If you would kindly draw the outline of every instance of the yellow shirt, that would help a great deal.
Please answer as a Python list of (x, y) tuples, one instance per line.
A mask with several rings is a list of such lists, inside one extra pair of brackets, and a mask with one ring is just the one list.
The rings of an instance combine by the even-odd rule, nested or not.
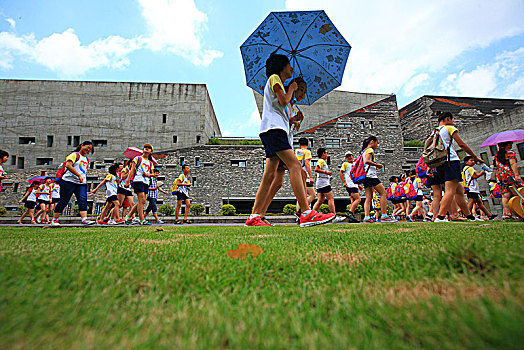
[[(186, 174), (181, 174), (175, 181), (175, 183), (179, 181), (183, 184), (190, 184), (189, 180), (188, 179), (185, 175)], [(177, 191), (181, 192), (187, 195), (188, 193), (188, 191), (187, 186), (180, 185), (177, 187)]]
[(346, 161), (347, 162), (344, 162), (340, 170), (341, 171), (344, 173), (344, 178), (348, 188), (357, 188), (359, 187), (355, 184), (353, 182), (350, 176), (350, 172), (353, 165), (353, 163), (350, 163)]
[[(377, 178), (377, 174), (376, 167), (374, 166), (365, 164), (364, 166), (367, 170), (367, 174), (366, 177), (371, 178)], [(375, 154), (373, 148), (369, 147), (364, 151), (364, 162), (367, 155), (367, 154), (371, 154), (371, 160), (374, 161), (375, 159)]]
[(306, 171), (307, 175), (307, 180), (305, 181), (309, 181), (310, 180), (309, 175), (306, 168), (305, 163), (306, 160), (311, 160), (312, 158), (311, 152), (307, 149), (303, 148), (299, 148), (295, 150), (295, 154), (297, 158), (301, 163), (302, 164), (302, 168)]
[(281, 80), (279, 76), (280, 75), (274, 74), (269, 77), (269, 81), (270, 87), (272, 92), (275, 93), (274, 88), (275, 85), (279, 85), (283, 91), (285, 91)]

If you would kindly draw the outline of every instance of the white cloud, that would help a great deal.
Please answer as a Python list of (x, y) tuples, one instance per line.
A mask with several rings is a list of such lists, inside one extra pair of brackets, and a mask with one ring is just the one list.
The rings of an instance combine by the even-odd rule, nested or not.
[(16, 21), (14, 19), (10, 18), (5, 18), (5, 19), (9, 24), (12, 30), (14, 30), (16, 26)]
[[(118, 36), (108, 36), (87, 44), (82, 43), (71, 27), (62, 33), (54, 33), (47, 37), (37, 40), (33, 34), (19, 36), (13, 33), (5, 32), (0, 32), (0, 69), (12, 69), (16, 56), (27, 61), (40, 64), (55, 72), (60, 77), (70, 77), (81, 76), (89, 70), (103, 67), (115, 69), (123, 69), (130, 64), (128, 56), (134, 51), (144, 49), (156, 51), (166, 51), (180, 56), (199, 66), (208, 66), (214, 59), (222, 57), (222, 52), (203, 48), (203, 35), (206, 29), (207, 15), (198, 10), (193, 0), (138, 0), (143, 9), (142, 14), (148, 26), (148, 34), (129, 39)], [(6, 18), (13, 30), (15, 25), (14, 19)]]
[[(422, 73), (433, 75), (443, 70), (452, 60), (468, 50), (486, 47), (499, 39), (513, 36), (524, 32), (524, 23), (521, 18), (524, 11), (524, 2), (520, 0), (481, 1), (475, 0), (436, 0), (431, 2), (412, 0), (380, 0), (370, 1), (324, 0), (321, 5), (330, 18), (352, 46), (342, 86), (343, 89), (353, 91), (394, 92), (401, 90), (406, 82)], [(318, 0), (286, 0), (286, 9), (291, 10), (318, 10)]]
[[(233, 136), (244, 135), (251, 132), (252, 134), (252, 130), (255, 130), (257, 135), (260, 126), (261, 120), (260, 114), (256, 106), (249, 115), (248, 120), (242, 120), (238, 122), (230, 123), (224, 128), (222, 126), (222, 132), (223, 136)], [(257, 136), (251, 134), (247, 136)]]
[(429, 74), (425, 73), (422, 73), (417, 75), (412, 78), (404, 85), (403, 90), (404, 94), (407, 96), (413, 96), (414, 92), (415, 89), (418, 88), (424, 84), (429, 78)]

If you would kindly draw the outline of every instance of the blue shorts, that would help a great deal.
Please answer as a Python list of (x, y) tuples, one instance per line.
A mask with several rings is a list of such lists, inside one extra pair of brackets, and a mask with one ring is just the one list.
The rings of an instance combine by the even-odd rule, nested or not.
[(117, 190), (117, 194), (122, 194), (126, 196), (127, 197), (132, 197), (133, 195), (133, 193), (129, 190), (125, 189), (121, 187), (118, 187)]
[(328, 193), (332, 191), (332, 189), (330, 185), (320, 188), (317, 189), (317, 193)]
[(289, 142), (287, 133), (281, 129), (271, 129), (259, 135), (262, 142), (264, 146), (266, 158), (269, 158), (277, 156), (277, 152), (287, 150), (292, 148)]
[(356, 187), (345, 187), (345, 188), (349, 195), (356, 193), (359, 193), (359, 189)]
[(377, 178), (372, 178), (366, 177), (363, 182), (364, 188), (374, 187), (381, 183), (381, 181)]
[(460, 167), (460, 160), (456, 160), (448, 163), (447, 161), (436, 169), (433, 173), (433, 180), (431, 181), (431, 185), (442, 185), (449, 181), (458, 180), (462, 180), (462, 175)]
[(175, 194), (177, 198), (177, 200), (184, 200), (184, 201), (189, 198), (188, 197), (185, 193), (177, 191)]
[(133, 182), (132, 185), (133, 189), (136, 194), (141, 193), (148, 193), (149, 189), (149, 185), (141, 182)]

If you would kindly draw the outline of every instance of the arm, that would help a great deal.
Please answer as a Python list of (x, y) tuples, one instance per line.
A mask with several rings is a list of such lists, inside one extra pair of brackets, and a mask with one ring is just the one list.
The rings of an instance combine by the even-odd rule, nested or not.
[(513, 158), (511, 158), (510, 161), (510, 166), (513, 171), (515, 175), (515, 178), (517, 181), (521, 181), (521, 177), (519, 173), (516, 160)]
[(101, 183), (96, 186), (96, 188), (91, 191), (90, 194), (91, 195), (95, 194), (101, 186), (105, 184), (107, 181), (105, 178)]
[(344, 187), (348, 186), (347, 185), (347, 183), (345, 181), (344, 176), (343, 172), (344, 173), (341, 169), (339, 173), (339, 175)]
[(136, 168), (136, 163), (132, 162), (131, 165), (131, 167), (128, 173), (128, 175), (126, 181), (124, 185), (126, 188), (130, 186), (130, 181), (133, 176), (134, 176)]
[(26, 192), (22, 198), (18, 203), (19, 204), (20, 204), (28, 197), (31, 192), (31, 188), (27, 191)]
[(284, 93), (284, 91), (280, 85), (276, 84), (273, 86), (273, 90), (275, 94), (276, 95), (280, 105), (284, 107), (288, 105), (290, 102), (292, 98), (294, 92), (297, 88), (297, 85), (294, 81), (289, 87), (287, 93)]
[(185, 184), (181, 181), (178, 179), (177, 180), (176, 185), (179, 186), (191, 186), (191, 184), (189, 183)]
[(364, 163), (368, 165), (374, 166), (378, 169), (380, 169), (384, 166), (383, 165), (372, 161), (371, 158), (372, 158), (371, 153), (367, 153), (369, 154), (366, 154), (365, 161)]
[(66, 167), (70, 172), (78, 177), (80, 182), (83, 182), (83, 179), (79, 172), (73, 167), (73, 162), (70, 160), (69, 159), (66, 163)]
[(305, 162), (306, 172), (308, 173), (310, 180), (310, 184), (312, 184), (314, 180), (313, 181), (313, 177), (311, 169), (311, 163), (310, 165), (311, 159), (306, 159)]
[(318, 173), (322, 173), (328, 175), (332, 175), (332, 172), (330, 171), (326, 171), (322, 170), (318, 165), (315, 168), (315, 172)]
[(479, 173), (474, 173), (472, 176), (473, 179), (476, 179), (480, 177), (485, 174), (485, 171), (483, 170)]
[(458, 130), (457, 132), (453, 133), (452, 138), (456, 141), (457, 145), (467, 153), (472, 156), (475, 161), (478, 162), (484, 163), (484, 161), (476, 156), (475, 154), (466, 143), (462, 140), (458, 134)]
[(169, 193), (160, 188), (158, 188), (159, 191), (165, 194), (169, 194)]

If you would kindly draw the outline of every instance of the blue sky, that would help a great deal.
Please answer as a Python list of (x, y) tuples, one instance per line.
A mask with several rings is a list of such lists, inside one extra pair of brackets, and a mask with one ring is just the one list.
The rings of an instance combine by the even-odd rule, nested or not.
[(103, 1), (28, 0), (13, 1), (0, 0), (0, 79), (52, 79), (75, 80), (206, 83), (223, 133), (228, 136), (254, 136), (258, 134), (259, 121), (252, 92), (246, 87), (239, 47), (270, 11), (323, 9), (352, 46), (341, 90), (380, 93), (395, 93), (400, 107), (425, 94), (481, 97), (524, 98), (524, 0), (477, 1), (473, 0), (396, 1), (377, 0), (370, 2), (351, 0), (268, 0), (257, 2), (230, 0), (120, 0)]

